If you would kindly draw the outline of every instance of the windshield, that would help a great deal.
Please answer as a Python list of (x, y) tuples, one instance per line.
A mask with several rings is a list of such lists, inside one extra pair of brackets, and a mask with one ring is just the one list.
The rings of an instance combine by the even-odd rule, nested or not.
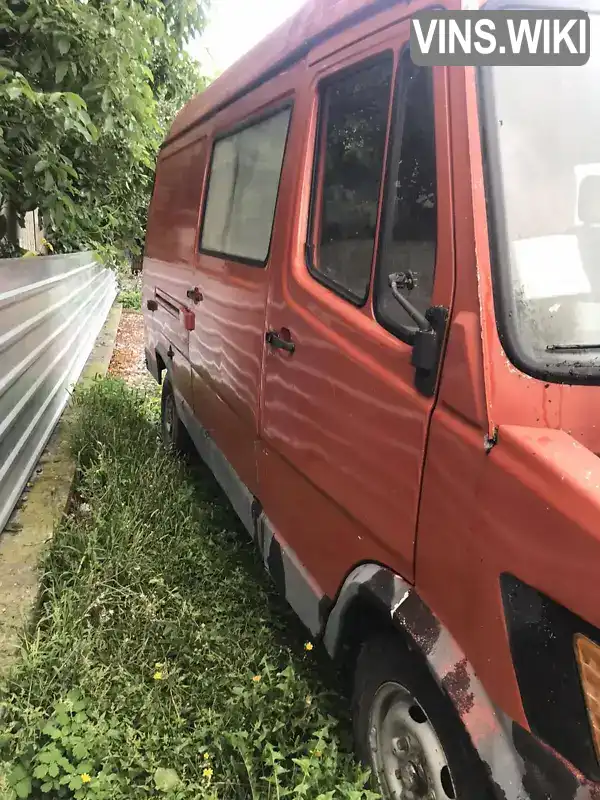
[(517, 67), (504, 66), (481, 69), (480, 80), (492, 251), (495, 265), (503, 341), (508, 353), (526, 371), (546, 377), (586, 379), (591, 371), (599, 375), (600, 355), (600, 15), (591, 15), (591, 58), (585, 66)]

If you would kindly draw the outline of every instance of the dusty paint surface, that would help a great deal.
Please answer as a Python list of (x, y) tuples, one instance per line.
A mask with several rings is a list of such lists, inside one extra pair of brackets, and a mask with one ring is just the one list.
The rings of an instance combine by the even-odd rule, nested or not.
[[(18, 650), (20, 634), (30, 615), (37, 597), (39, 577), (38, 564), (42, 553), (66, 507), (74, 475), (75, 465), (70, 455), (66, 434), (70, 412), (68, 407), (42, 455), (21, 499), (20, 505), (0, 537), (0, 675), (8, 670)], [(97, 376), (106, 374), (114, 346), (121, 313), (121, 306), (113, 306), (77, 385), (85, 385)]]

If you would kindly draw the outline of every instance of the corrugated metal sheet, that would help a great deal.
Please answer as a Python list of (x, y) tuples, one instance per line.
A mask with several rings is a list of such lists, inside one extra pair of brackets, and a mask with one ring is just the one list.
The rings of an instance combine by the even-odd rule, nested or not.
[(116, 282), (114, 274), (97, 262), (91, 252), (67, 255), (14, 259), (0, 259), (0, 533), (4, 527), (41, 453), (67, 402), (73, 385), (81, 373), (116, 295)]

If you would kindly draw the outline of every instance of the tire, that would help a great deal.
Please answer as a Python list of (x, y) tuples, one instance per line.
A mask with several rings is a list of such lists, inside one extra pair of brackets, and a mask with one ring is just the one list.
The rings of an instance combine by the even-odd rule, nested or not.
[(189, 455), (192, 451), (192, 444), (188, 433), (184, 425), (179, 416), (175, 401), (175, 397), (170, 379), (167, 375), (163, 382), (161, 400), (161, 431), (163, 442), (166, 448), (180, 455)]
[(353, 700), (354, 731), (357, 754), (365, 765), (371, 768), (374, 789), (380, 792), (385, 800), (490, 800), (493, 795), (482, 764), (449, 698), (437, 685), (423, 658), (406, 648), (398, 634), (389, 633), (376, 636), (363, 645), (356, 664)]

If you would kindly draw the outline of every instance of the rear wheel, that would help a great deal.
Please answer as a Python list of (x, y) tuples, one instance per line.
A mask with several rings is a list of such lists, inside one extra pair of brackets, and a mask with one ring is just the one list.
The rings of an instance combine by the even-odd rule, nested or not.
[(357, 661), (354, 696), (354, 722), (357, 750), (360, 757), (372, 770), (374, 786), (386, 800), (485, 800), (491, 796), (481, 764), (449, 699), (438, 687), (422, 659), (403, 646), (397, 635), (385, 634), (369, 640), (363, 647)]
[(161, 429), (163, 441), (166, 448), (183, 455), (191, 453), (191, 442), (187, 431), (178, 414), (173, 388), (169, 377), (165, 377), (162, 388), (161, 407)]

